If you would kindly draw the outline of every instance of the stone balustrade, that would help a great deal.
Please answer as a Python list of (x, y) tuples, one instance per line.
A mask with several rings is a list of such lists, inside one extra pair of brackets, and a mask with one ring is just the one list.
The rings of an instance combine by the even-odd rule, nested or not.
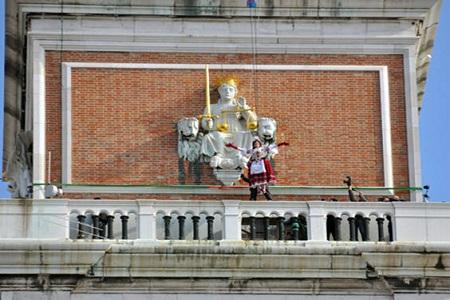
[(2, 200), (0, 204), (0, 238), (95, 240), (137, 239), (142, 240), (284, 240), (332, 241), (450, 241), (450, 203), (409, 203), (401, 202), (379, 203), (328, 202), (314, 201), (309, 202), (291, 201), (260, 201), (256, 202), (232, 200), (214, 201), (205, 201), (107, 200)]

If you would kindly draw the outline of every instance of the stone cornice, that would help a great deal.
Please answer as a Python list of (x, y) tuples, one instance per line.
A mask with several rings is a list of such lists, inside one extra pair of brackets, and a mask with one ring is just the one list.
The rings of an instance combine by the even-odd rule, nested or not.
[(414, 292), (419, 288), (432, 292), (436, 289), (440, 292), (450, 292), (447, 267), (450, 263), (450, 243), (404, 243), (313, 242), (215, 241), (141, 241), (137, 242), (77, 241), (33, 240), (2, 240), (0, 247), (0, 290), (10, 287), (24, 289), (41, 288), (37, 283), (45, 281), (48, 290), (65, 288), (78, 292), (124, 292), (132, 287), (135, 292), (144, 291), (151, 285), (150, 293), (160, 292), (179, 293), (236, 293), (309, 294), (314, 284), (320, 283), (320, 293), (334, 293), (347, 292), (351, 282), (352, 294), (367, 295), (383, 295), (390, 291)]
[[(51, 13), (60, 14), (62, 9), (64, 14), (78, 14), (131, 15), (164, 15), (198, 17), (246, 17), (250, 16), (250, 11), (246, 6), (245, 1), (230, 0), (214, 1), (188, 1), (173, 0), (165, 1), (130, 1), (123, 5), (118, 5), (116, 1), (102, 1), (103, 5), (96, 5), (98, 1), (87, 0), (81, 1), (68, 1), (62, 6), (58, 1), (49, 1), (45, 5), (38, 1), (29, 1), (34, 3), (20, 4), (22, 12), (45, 13)], [(279, 1), (275, 4), (259, 3), (258, 7), (252, 11), (255, 16), (272, 18), (276, 17), (329, 18), (362, 18), (366, 17), (375, 18), (403, 18), (422, 19), (437, 0), (418, 0), (408, 1), (408, 6), (402, 1), (353, 1), (349, 0), (339, 1), (322, 1), (314, 0), (300, 6), (296, 1)]]

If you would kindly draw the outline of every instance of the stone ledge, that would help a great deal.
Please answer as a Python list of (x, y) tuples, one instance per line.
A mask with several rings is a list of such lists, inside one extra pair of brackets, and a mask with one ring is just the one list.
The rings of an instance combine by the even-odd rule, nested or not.
[(450, 293), (450, 273), (447, 267), (450, 263), (450, 243), (385, 243), (331, 242), (203, 241), (68, 241), (46, 240), (2, 240), (0, 251), (0, 290), (17, 290), (44, 291), (67, 290), (71, 293), (127, 293), (212, 294), (305, 294), (339, 295), (348, 294), (350, 290), (352, 295), (390, 295), (395, 292), (412, 293), (419, 291)]

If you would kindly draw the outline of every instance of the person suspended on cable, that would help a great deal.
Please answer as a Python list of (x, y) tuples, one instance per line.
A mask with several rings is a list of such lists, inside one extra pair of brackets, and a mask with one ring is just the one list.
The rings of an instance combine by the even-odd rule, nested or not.
[(242, 175), (241, 178), (245, 181), (249, 183), (250, 189), (250, 200), (256, 201), (257, 195), (259, 194), (263, 194), (267, 200), (272, 200), (272, 196), (269, 190), (268, 185), (271, 183), (275, 183), (276, 180), (272, 166), (268, 157), (272, 154), (278, 153), (278, 147), (290, 145), (286, 142), (278, 144), (272, 144), (267, 146), (263, 146), (260, 140), (257, 138), (253, 141), (251, 149), (245, 149), (237, 146), (231, 143), (227, 143), (226, 146), (240, 151), (242, 155), (249, 158), (247, 166), (248, 172), (248, 177)]

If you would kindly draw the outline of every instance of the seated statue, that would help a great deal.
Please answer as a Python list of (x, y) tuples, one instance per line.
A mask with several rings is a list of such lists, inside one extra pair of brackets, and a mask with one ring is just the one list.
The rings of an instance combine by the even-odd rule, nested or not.
[(205, 108), (201, 124), (203, 129), (207, 132), (202, 139), (201, 152), (212, 168), (227, 169), (231, 169), (242, 168), (246, 166), (248, 159), (244, 157), (238, 152), (224, 146), (230, 143), (242, 148), (250, 148), (251, 146), (257, 125), (257, 117), (247, 104), (245, 98), (241, 97), (236, 100), (237, 86), (235, 79), (227, 79), (222, 82), (218, 89), (220, 97), (217, 103), (210, 106), (210, 112)]

